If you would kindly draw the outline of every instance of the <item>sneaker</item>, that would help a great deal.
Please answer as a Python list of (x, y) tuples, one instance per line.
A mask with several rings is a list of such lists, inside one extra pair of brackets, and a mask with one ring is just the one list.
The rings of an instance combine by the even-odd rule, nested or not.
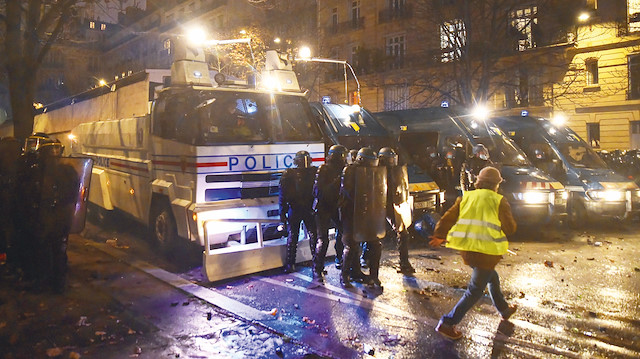
[(452, 340), (457, 340), (461, 338), (462, 337), (462, 333), (456, 329), (455, 330), (455, 326), (446, 324), (441, 320), (438, 324), (435, 330), (443, 336)]
[(516, 306), (518, 305), (512, 304), (514, 305), (509, 305), (505, 311), (501, 313), (503, 320), (509, 320), (509, 319), (516, 311), (518, 307)]

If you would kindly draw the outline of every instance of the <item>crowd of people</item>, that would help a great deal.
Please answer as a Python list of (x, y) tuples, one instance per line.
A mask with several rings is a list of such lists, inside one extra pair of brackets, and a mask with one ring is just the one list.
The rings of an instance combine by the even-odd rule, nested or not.
[[(336, 267), (341, 271), (340, 281), (344, 287), (352, 287), (352, 280), (382, 288), (379, 273), (382, 246), (381, 241), (389, 232), (396, 238), (400, 257), (399, 269), (402, 273), (409, 274), (415, 272), (408, 255), (408, 225), (412, 222), (408, 203), (408, 181), (406, 169), (398, 164), (398, 156), (392, 148), (382, 148), (378, 153), (367, 147), (361, 149), (354, 154), (341, 145), (334, 145), (329, 149), (325, 163), (318, 168), (313, 166), (310, 154), (306, 151), (299, 151), (294, 158), (294, 167), (286, 170), (280, 180), (280, 204), (281, 222), (287, 225), (288, 235), (285, 272), (295, 271), (297, 247), (301, 221), (307, 230), (313, 258), (313, 277), (319, 282), (324, 282), (324, 267), (329, 244), (329, 229), (335, 228)], [(365, 257), (369, 270), (368, 276), (362, 271), (361, 255)]]

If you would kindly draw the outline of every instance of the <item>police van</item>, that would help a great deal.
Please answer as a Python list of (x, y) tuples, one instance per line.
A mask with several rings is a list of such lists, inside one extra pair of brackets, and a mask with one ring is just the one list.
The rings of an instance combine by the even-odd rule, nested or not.
[(391, 133), (374, 118), (368, 110), (357, 105), (312, 102), (311, 106), (319, 118), (319, 124), (324, 134), (327, 147), (336, 144), (341, 144), (350, 149), (359, 149), (366, 146), (376, 151), (384, 147), (391, 147), (398, 151), (400, 162), (407, 164), (408, 180), (414, 219), (421, 218), (425, 213), (434, 212), (440, 212), (444, 199), (444, 193), (438, 186), (428, 173), (415, 164), (406, 150), (399, 144)]
[(598, 217), (605, 216), (627, 218), (637, 214), (640, 209), (640, 191), (635, 183), (614, 172), (606, 164), (584, 140), (568, 127), (560, 123), (555, 123), (544, 118), (528, 116), (513, 116), (495, 117), (490, 120), (505, 130), (514, 141), (524, 150), (535, 165), (561, 182), (568, 192), (569, 224), (576, 227), (586, 224), (589, 217)]
[[(89, 201), (103, 211), (118, 210), (147, 225), (161, 248), (171, 248), (182, 241), (197, 243), (204, 247), (204, 269), (209, 280), (214, 281), (283, 266), (286, 241), (277, 229), (279, 222), (278, 194), (280, 177), (284, 170), (292, 166), (295, 153), (301, 150), (309, 151), (316, 166), (324, 162), (324, 143), (310, 106), (291, 68), (276, 52), (267, 52), (265, 70), (254, 84), (227, 79), (221, 73), (215, 74), (213, 83), (203, 52), (190, 49), (176, 50), (177, 60), (172, 64), (170, 84), (159, 91), (149, 107), (143, 110), (138, 106), (134, 116), (122, 109), (137, 95), (147, 96), (158, 82), (152, 80), (153, 72), (147, 72), (142, 83), (147, 85), (131, 91), (138, 83), (107, 86), (101, 95), (87, 100), (85, 117), (70, 133), (72, 151), (95, 159)], [(50, 112), (40, 121), (48, 124), (55, 123), (53, 111), (61, 111), (61, 115), (74, 113), (66, 106)], [(309, 245), (299, 245), (297, 261), (311, 260)], [(114, 108), (113, 119), (100, 120), (99, 114)]]
[[(504, 179), (499, 191), (510, 203), (515, 219), (519, 225), (536, 225), (559, 220), (566, 216), (566, 193), (562, 184), (532, 165), (523, 151), (518, 148), (498, 126), (473, 115), (467, 109), (455, 109), (451, 107), (433, 107), (420, 109), (394, 111), (375, 113), (376, 118), (403, 141), (410, 143), (416, 158), (426, 160), (425, 168), (430, 168), (439, 173), (430, 173), (435, 178), (445, 182), (441, 187), (449, 190), (447, 201), (450, 202), (465, 191), (473, 181), (465, 181), (468, 174), (465, 170), (473, 160), (474, 149), (481, 147), (488, 150), (488, 159), (485, 164), (499, 168)], [(430, 153), (442, 163), (441, 170), (437, 170), (431, 162)]]

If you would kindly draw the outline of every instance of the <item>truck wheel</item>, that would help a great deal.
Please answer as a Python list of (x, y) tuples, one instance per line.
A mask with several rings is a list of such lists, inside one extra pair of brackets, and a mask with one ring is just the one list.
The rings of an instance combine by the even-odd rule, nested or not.
[(175, 220), (168, 204), (160, 202), (162, 203), (156, 203), (152, 208), (150, 227), (152, 238), (161, 248), (164, 251), (170, 250), (178, 242), (177, 228)]
[(109, 227), (111, 223), (110, 220), (112, 216), (112, 211), (107, 210), (100, 206), (96, 205), (90, 202), (87, 207), (87, 219), (91, 222), (101, 227), (105, 228)]
[(588, 217), (586, 209), (584, 205), (580, 201), (574, 200), (571, 204), (569, 208), (568, 219), (569, 227), (573, 229), (577, 229), (587, 224)]

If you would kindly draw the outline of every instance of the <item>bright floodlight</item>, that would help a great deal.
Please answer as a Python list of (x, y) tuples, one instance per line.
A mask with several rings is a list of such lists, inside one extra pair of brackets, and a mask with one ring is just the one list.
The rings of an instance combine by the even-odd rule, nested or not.
[(104, 79), (100, 79), (99, 82), (99, 86), (105, 86), (107, 84), (105, 80)]
[(489, 110), (486, 106), (482, 105), (477, 105), (474, 109), (472, 114), (474, 118), (479, 119), (477, 120), (483, 121), (487, 120), (489, 116)]
[(587, 12), (583, 12), (579, 14), (578, 19), (581, 22), (585, 22), (590, 19), (590, 14)]
[(557, 113), (552, 117), (551, 121), (554, 126), (558, 127), (562, 126), (566, 123), (567, 119), (565, 115), (561, 113)]
[(310, 59), (311, 57), (311, 50), (309, 47), (305, 46), (299, 49), (298, 56), (303, 59)]
[(187, 36), (188, 40), (191, 44), (197, 45), (201, 45), (205, 43), (206, 39), (206, 33), (204, 29), (200, 27), (192, 27), (194, 28), (190, 28), (187, 32)]
[(281, 43), (281, 39), (278, 37), (277, 37), (272, 41), (275, 41), (273, 42), (277, 44)]
[(351, 108), (354, 114), (355, 113), (359, 113), (361, 111), (361, 107), (357, 104), (355, 104), (351, 106)]

